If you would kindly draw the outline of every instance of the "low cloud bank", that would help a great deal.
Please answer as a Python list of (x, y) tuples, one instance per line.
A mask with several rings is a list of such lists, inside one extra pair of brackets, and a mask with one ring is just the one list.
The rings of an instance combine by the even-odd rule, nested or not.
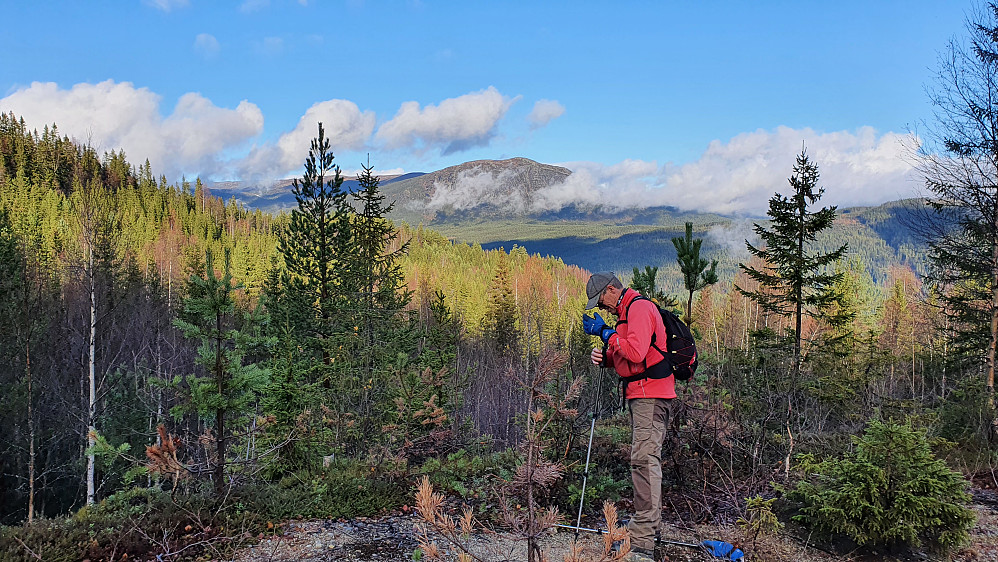
[(717, 225), (709, 229), (707, 233), (707, 239), (721, 248), (725, 254), (734, 259), (743, 260), (748, 260), (751, 256), (746, 246), (746, 241), (752, 242), (757, 248), (760, 242), (760, 237), (754, 230), (754, 220), (742, 218), (734, 220), (726, 225)]
[(529, 203), (522, 192), (510, 190), (510, 186), (517, 174), (511, 170), (504, 170), (496, 174), (475, 169), (459, 172), (454, 183), (436, 182), (430, 201), (425, 205), (428, 210), (438, 210), (447, 208), (464, 211), (487, 205), (499, 207), (512, 214), (519, 214), (529, 210)]
[(918, 143), (906, 135), (890, 132), (878, 135), (871, 127), (863, 127), (854, 132), (819, 133), (810, 129), (797, 130), (781, 127), (773, 131), (760, 130), (739, 135), (727, 142), (713, 141), (697, 161), (681, 165), (629, 160), (610, 166), (589, 162), (575, 162), (562, 164), (574, 172), (565, 183), (538, 192), (538, 203), (546, 210), (555, 210), (573, 203), (600, 204), (617, 208), (641, 208), (653, 206), (673, 206), (681, 209), (740, 215), (764, 215), (768, 207), (768, 200), (776, 193), (788, 194), (788, 181), (803, 143), (809, 156), (818, 166), (821, 177), (818, 184), (826, 189), (820, 204), (841, 206), (872, 205), (914, 195), (916, 185), (904, 146)]
[(438, 185), (430, 206), (436, 208), (451, 205), (460, 210), (483, 204), (506, 206), (512, 211), (556, 212), (570, 205), (597, 206), (618, 209), (670, 206), (684, 210), (708, 212), (739, 216), (763, 216), (768, 208), (768, 200), (776, 193), (789, 194), (788, 182), (803, 142), (812, 161), (817, 163), (825, 193), (819, 204), (844, 206), (873, 205), (915, 195), (916, 184), (904, 147), (918, 141), (893, 132), (878, 135), (872, 128), (865, 127), (853, 132), (818, 133), (810, 129), (797, 130), (782, 127), (772, 131), (759, 131), (739, 135), (725, 143), (714, 140), (696, 161), (681, 165), (666, 164), (630, 159), (611, 165), (589, 162), (573, 162), (561, 164), (574, 172), (561, 183), (540, 189), (526, 196), (507, 189), (508, 178), (481, 173), (462, 173), (452, 185)]

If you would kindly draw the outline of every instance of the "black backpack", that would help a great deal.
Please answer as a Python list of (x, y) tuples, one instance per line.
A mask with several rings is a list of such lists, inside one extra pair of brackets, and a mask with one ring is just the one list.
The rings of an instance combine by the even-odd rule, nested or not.
[[(645, 373), (625, 378), (636, 380), (643, 378), (665, 378), (671, 375), (680, 381), (686, 381), (692, 378), (698, 366), (698, 357), (694, 338), (689, 328), (680, 318), (670, 311), (656, 305), (661, 315), (668, 340), (664, 349), (656, 344), (656, 334), (652, 334), (651, 345), (665, 358), (662, 362), (651, 367)], [(628, 306), (639, 300), (651, 300), (643, 296), (637, 296)]]
[[(688, 326), (676, 315), (668, 310), (658, 307), (662, 317), (668, 339), (667, 346), (668, 351), (655, 347), (670, 362), (672, 372), (677, 380), (686, 381), (692, 378), (698, 366), (698, 357), (695, 340)], [(655, 339), (653, 334), (652, 345), (655, 346)]]

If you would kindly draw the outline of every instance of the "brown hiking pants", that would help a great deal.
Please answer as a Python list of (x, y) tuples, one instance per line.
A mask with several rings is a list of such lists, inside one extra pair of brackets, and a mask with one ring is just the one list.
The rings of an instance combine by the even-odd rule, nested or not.
[(661, 502), (662, 477), (661, 451), (672, 408), (672, 400), (656, 398), (636, 398), (628, 401), (631, 416), (632, 440), (630, 460), (632, 481), (634, 493), (634, 514), (628, 526), (632, 546), (653, 550), (656, 531), (661, 529), (662, 500)]

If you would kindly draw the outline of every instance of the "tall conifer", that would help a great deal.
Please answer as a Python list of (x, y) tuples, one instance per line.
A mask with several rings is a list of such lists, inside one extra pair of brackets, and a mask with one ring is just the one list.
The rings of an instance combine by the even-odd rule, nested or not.
[(994, 409), (994, 384), (998, 361), (998, 100), (998, 3), (988, 2), (977, 7), (966, 18), (966, 37), (954, 38), (940, 56), (936, 79), (928, 92), (934, 107), (934, 119), (919, 150), (919, 170), (930, 196), (928, 213), (915, 226), (924, 241), (928, 243), (932, 267), (930, 280), (940, 289), (955, 331), (954, 347), (974, 360), (981, 362), (989, 408)]
[[(282, 281), (285, 286), (283, 309), (288, 321), (311, 348), (321, 356), (324, 365), (332, 364), (329, 338), (337, 329), (337, 311), (343, 303), (344, 292), (343, 281), (349, 277), (345, 267), (351, 263), (345, 259), (349, 249), (350, 229), (350, 209), (339, 166), (334, 165), (329, 139), (325, 137), (323, 125), (318, 123), (318, 137), (312, 139), (302, 178), (293, 180), (292, 191), (299, 206), (292, 211), (289, 223), (279, 239), (278, 248), (283, 257), (287, 274)], [(326, 387), (330, 384), (327, 373), (322, 376)]]
[(512, 285), (512, 274), (509, 263), (509, 258), (501, 247), (498, 252), (498, 262), (495, 273), (489, 288), (487, 311), (484, 321), (487, 335), (494, 341), (497, 350), (501, 352), (513, 351), (519, 341), (519, 334), (517, 330), (517, 323), (518, 313)]
[(349, 270), (353, 272), (358, 320), (364, 326), (366, 347), (373, 349), (379, 330), (401, 313), (411, 300), (411, 293), (407, 290), (399, 259), (408, 251), (408, 241), (391, 248), (399, 232), (393, 223), (385, 218), (395, 204), (384, 205), (385, 196), (380, 192), (380, 177), (373, 175), (373, 167), (362, 165), (363, 172), (358, 178), (359, 189), (351, 195), (356, 205), (356, 215), (352, 223), (353, 253), (347, 258), (355, 263)]
[(845, 255), (847, 244), (825, 254), (812, 248), (818, 233), (832, 226), (835, 216), (836, 206), (825, 207), (813, 212), (808, 208), (819, 200), (825, 190), (818, 187), (819, 174), (817, 165), (803, 151), (798, 155), (789, 182), (792, 193), (789, 197), (776, 193), (769, 201), (770, 228), (755, 223), (754, 230), (764, 243), (758, 248), (746, 240), (746, 246), (751, 254), (761, 259), (765, 265), (760, 268), (739, 264), (742, 270), (753, 280), (761, 284), (758, 290), (749, 292), (737, 286), (739, 292), (757, 302), (765, 311), (783, 315), (791, 315), (794, 320), (794, 371), (800, 370), (801, 352), (802, 320), (805, 314), (814, 314), (830, 304), (834, 297), (832, 286), (842, 274), (829, 271), (829, 267)]

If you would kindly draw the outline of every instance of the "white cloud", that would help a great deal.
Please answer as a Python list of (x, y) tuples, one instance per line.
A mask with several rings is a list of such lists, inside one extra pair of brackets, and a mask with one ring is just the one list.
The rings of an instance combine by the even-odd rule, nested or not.
[(176, 8), (181, 8), (185, 7), (189, 4), (189, 0), (143, 0), (145, 4), (156, 8), (164, 12), (169, 12)]
[(206, 33), (201, 33), (196, 36), (193, 47), (199, 53), (206, 59), (212, 59), (216, 57), (220, 50), (220, 45), (218, 41), (213, 35)]
[[(172, 181), (182, 175), (221, 179), (269, 180), (300, 172), (318, 122), (322, 122), (334, 153), (370, 150), (377, 117), (348, 100), (336, 99), (316, 103), (305, 111), (294, 128), (271, 142), (249, 146), (263, 131), (264, 117), (257, 105), (244, 100), (234, 108), (219, 107), (196, 91), (181, 95), (172, 111), (163, 111), (161, 95), (129, 83), (109, 80), (95, 84), (81, 83), (64, 90), (55, 83), (35, 82), (0, 99), (0, 111), (22, 116), (32, 129), (56, 122), (61, 132), (103, 151), (123, 149), (131, 162), (138, 165), (149, 158), (157, 175), (163, 173)], [(762, 217), (774, 192), (787, 193), (787, 181), (803, 141), (821, 173), (822, 205), (870, 205), (916, 194), (917, 185), (902, 142), (917, 142), (896, 132), (878, 133), (871, 128), (826, 133), (782, 127), (737, 135), (728, 141), (712, 141), (697, 160), (679, 165), (629, 159), (610, 165), (586, 161), (562, 164), (574, 172), (562, 183), (502, 202), (511, 209), (557, 210), (571, 204), (598, 205), (618, 208), (660, 206)], [(489, 142), (512, 101), (491, 88), (420, 108), (416, 102), (406, 102), (393, 119), (382, 125), (375, 137), (387, 147), (422, 151), (439, 148), (446, 152)], [(482, 201), (496, 201), (507, 178), (468, 172), (454, 186), (439, 186), (432, 205), (470, 208)], [(360, 163), (337, 158), (338, 165), (356, 170)]]
[(811, 159), (818, 165), (821, 176), (819, 185), (826, 189), (820, 205), (849, 205), (875, 204), (914, 194), (910, 180), (911, 167), (904, 156), (906, 152), (902, 144), (908, 136), (891, 132), (879, 135), (870, 127), (863, 127), (854, 132), (844, 131), (820, 133), (810, 129), (797, 130), (781, 127), (773, 131), (758, 131), (738, 135), (726, 143), (713, 141), (698, 161), (677, 167), (667, 165), (660, 176), (663, 187), (662, 199), (677, 207), (729, 213), (745, 212), (763, 214), (768, 207), (768, 200), (775, 192), (786, 194), (795, 159), (804, 144)]
[(164, 118), (160, 114), (161, 97), (146, 88), (135, 88), (131, 83), (108, 80), (97, 84), (80, 83), (67, 90), (59, 88), (57, 84), (36, 82), (0, 100), (0, 111), (11, 112), (21, 116), (33, 127), (56, 123), (61, 133), (93, 146), (100, 151), (123, 149), (130, 162), (139, 164), (149, 159), (157, 174), (163, 173), (172, 179), (182, 174), (210, 176), (224, 170), (225, 164), (221, 159), (224, 152), (238, 147), (262, 131), (263, 115), (256, 105), (244, 100), (234, 109), (220, 108), (196, 92), (182, 95), (171, 114)]
[(755, 221), (747, 218), (738, 218), (726, 225), (715, 225), (706, 233), (709, 240), (724, 250), (728, 256), (735, 259), (748, 260), (751, 256), (746, 246), (746, 240), (758, 247), (761, 238), (754, 230)]
[[(276, 142), (249, 147), (248, 143), (263, 132), (264, 116), (256, 104), (243, 100), (235, 109), (219, 108), (199, 93), (187, 93), (180, 97), (172, 112), (164, 117), (161, 113), (162, 97), (146, 88), (137, 88), (130, 83), (109, 80), (96, 84), (80, 83), (67, 90), (54, 83), (34, 83), (0, 100), (0, 110), (22, 116), (33, 129), (56, 122), (61, 133), (93, 146), (99, 151), (124, 150), (129, 161), (137, 165), (149, 159), (157, 176), (161, 173), (173, 180), (183, 175), (210, 178), (276, 179), (301, 169), (312, 139), (317, 134), (317, 123), (322, 122), (334, 152), (364, 149), (374, 130), (376, 118), (373, 112), (360, 110), (356, 104), (347, 100), (330, 100), (316, 103), (305, 112), (294, 129), (281, 135)], [(336, 162), (356, 169), (360, 162)], [(249, 152), (244, 156), (238, 156), (240, 150)]]
[[(406, 173), (403, 168), (395, 168), (382, 170), (375, 167), (372, 171), (374, 176), (382, 178), (382, 180), (391, 176), (398, 176)], [(345, 177), (356, 177), (363, 173), (363, 168), (349, 169), (345, 169), (341, 168), (341, 175)], [(376, 165), (376, 161), (371, 163)]]
[(556, 210), (571, 203), (598, 204), (620, 208), (658, 206), (673, 206), (682, 209), (734, 214), (765, 215), (769, 200), (776, 191), (787, 195), (788, 181), (803, 142), (811, 159), (818, 165), (821, 176), (819, 185), (826, 190), (820, 205), (871, 205), (914, 195), (914, 184), (911, 180), (911, 167), (904, 156), (907, 152), (902, 144), (908, 136), (891, 132), (879, 135), (869, 126), (850, 132), (819, 133), (810, 129), (797, 130), (781, 127), (773, 131), (761, 130), (736, 136), (725, 143), (713, 140), (697, 161), (681, 165), (668, 164), (661, 166), (654, 162), (627, 160), (610, 166), (589, 162), (565, 163), (574, 172), (564, 183), (539, 190), (535, 195), (533, 206), (539, 210)]
[(443, 155), (465, 150), (478, 146), (487, 146), (494, 136), (496, 127), (516, 98), (508, 99), (492, 86), (487, 89), (444, 100), (438, 105), (429, 105), (421, 109), (419, 103), (414, 101), (404, 102), (394, 117), (379, 128), (376, 136), (390, 149), (406, 147), (422, 150), (440, 148)]
[(204, 170), (213, 173), (220, 170), (220, 157), (226, 147), (234, 147), (259, 134), (263, 128), (263, 115), (256, 105), (244, 100), (233, 110), (218, 108), (211, 101), (197, 93), (187, 93), (180, 98), (172, 114), (165, 119), (162, 125), (164, 149), (174, 158), (195, 170)]
[[(282, 135), (275, 144), (269, 144), (254, 148), (247, 157), (235, 165), (241, 178), (271, 179), (281, 177), (290, 172), (301, 169), (312, 139), (317, 135), (319, 122), (323, 123), (324, 131), (334, 153), (344, 150), (358, 150), (364, 148), (374, 129), (376, 117), (372, 111), (361, 111), (355, 103), (347, 100), (334, 99), (321, 102), (311, 106), (300, 119), (295, 129)], [(356, 163), (346, 163), (352, 166)]]
[(531, 129), (536, 129), (547, 125), (548, 123), (564, 114), (566, 108), (558, 101), (542, 99), (537, 101), (528, 117)]
[(453, 183), (438, 182), (434, 185), (432, 198), (426, 205), (426, 209), (437, 210), (448, 207), (458, 210), (469, 210), (481, 205), (497, 206), (512, 213), (521, 213), (527, 209), (528, 203), (524, 194), (518, 191), (511, 191), (509, 183), (519, 175), (513, 170), (503, 170), (497, 174), (475, 168), (459, 172)]
[(570, 204), (593, 205), (602, 205), (615, 208), (654, 206), (647, 194), (654, 192), (648, 177), (650, 172), (655, 173), (659, 167), (653, 162), (646, 162), (638, 160), (627, 160), (610, 166), (592, 162), (578, 162), (562, 164), (573, 172), (563, 183), (543, 188), (533, 194), (532, 209), (536, 211), (556, 211)]

